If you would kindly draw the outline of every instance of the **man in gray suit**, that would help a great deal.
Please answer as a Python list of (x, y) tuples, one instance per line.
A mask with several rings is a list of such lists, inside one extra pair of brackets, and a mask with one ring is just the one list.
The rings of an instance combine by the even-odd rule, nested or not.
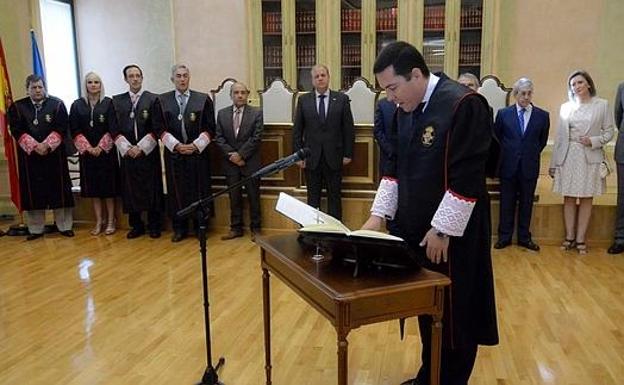
[[(232, 84), (230, 94), (233, 104), (220, 110), (217, 117), (215, 142), (221, 150), (223, 157), (223, 169), (228, 187), (242, 179), (249, 176), (261, 167), (260, 147), (263, 128), (262, 111), (248, 104), (249, 91), (246, 85), (240, 82)], [(220, 239), (227, 240), (243, 236), (243, 208), (242, 187), (229, 191), (231, 215), (230, 231)], [(252, 242), (255, 240), (255, 235), (260, 231), (261, 225), (259, 180), (254, 178), (244, 186), (249, 200), (250, 212), (250, 226)]]
[(615, 159), (617, 166), (617, 182), (618, 188), (616, 221), (614, 242), (608, 249), (608, 254), (618, 254), (624, 252), (624, 82), (618, 86), (615, 103), (615, 119), (618, 129), (618, 135), (615, 148)]
[(342, 167), (350, 163), (353, 155), (354, 135), (354, 125), (348, 96), (342, 93), (329, 90), (329, 83), (330, 77), (328, 68), (323, 65), (315, 65), (311, 71), (314, 90), (300, 97), (297, 105), (293, 129), (293, 150), (297, 151), (304, 147), (310, 148), (310, 156), (304, 161), (298, 162), (300, 168), (305, 169), (306, 181), (308, 193), (308, 204), (313, 207), (320, 208), (321, 192), (324, 184), (327, 190), (328, 206), (328, 214), (340, 220), (342, 215), (341, 198)]

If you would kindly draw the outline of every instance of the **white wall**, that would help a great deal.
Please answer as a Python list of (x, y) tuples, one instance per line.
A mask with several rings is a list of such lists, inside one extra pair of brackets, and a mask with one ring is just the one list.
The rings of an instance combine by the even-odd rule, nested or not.
[(81, 78), (89, 71), (93, 70), (102, 77), (107, 96), (126, 91), (127, 86), (123, 79), (122, 69), (126, 65), (132, 63), (138, 64), (142, 69), (144, 74), (144, 88), (153, 92), (163, 92), (171, 89), (170, 76), (170, 69), (174, 61), (172, 4), (170, 0), (134, 0), (130, 1), (120, 0), (75, 0), (75, 13)]

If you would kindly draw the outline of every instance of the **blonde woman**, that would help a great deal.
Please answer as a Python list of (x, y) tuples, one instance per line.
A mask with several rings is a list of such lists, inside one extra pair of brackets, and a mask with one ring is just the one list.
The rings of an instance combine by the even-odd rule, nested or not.
[[(96, 221), (96, 225), (90, 233), (95, 236), (104, 233), (109, 236), (116, 231), (115, 208), (115, 198), (119, 193), (119, 169), (118, 160), (111, 135), (111, 127), (116, 127), (116, 118), (111, 98), (105, 97), (104, 88), (101, 78), (95, 72), (90, 72), (85, 75), (83, 91), (86, 95), (78, 99), (72, 104), (70, 112), (70, 127), (73, 139), (80, 154), (80, 184), (82, 197), (92, 198), (93, 207)], [(106, 213), (102, 212), (105, 205)]]
[(614, 137), (614, 123), (613, 116), (606, 100), (597, 97), (597, 91), (592, 78), (586, 71), (576, 70), (567, 79), (569, 101), (561, 105), (559, 120), (549, 172), (550, 176), (554, 178), (553, 191), (562, 194), (564, 198), (564, 208), (565, 238), (561, 249), (568, 250), (574, 248), (581, 254), (586, 254), (586, 233), (591, 215), (593, 198), (603, 194), (606, 188), (606, 182), (599, 172), (600, 164), (605, 158), (603, 146)]

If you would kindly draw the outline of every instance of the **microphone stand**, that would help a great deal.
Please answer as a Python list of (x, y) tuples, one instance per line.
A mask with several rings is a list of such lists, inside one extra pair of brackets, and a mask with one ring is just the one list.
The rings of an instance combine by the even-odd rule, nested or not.
[[(206, 229), (207, 231), (206, 219), (210, 212), (209, 203), (213, 201), (219, 196), (238, 188), (252, 180), (265, 175), (257, 172), (209, 196), (192, 203), (190, 205), (176, 213), (177, 217), (184, 218), (195, 212), (199, 227), (199, 236), (200, 250), (202, 265), (202, 278), (205, 330), (206, 346), (207, 366), (205, 371), (201, 380), (197, 385), (223, 385), (218, 378), (218, 371), (225, 362), (225, 357), (220, 357), (216, 366), (213, 366), (211, 346), (210, 319), (209, 304), (207, 252)], [(280, 170), (276, 169), (272, 173)], [(270, 175), (271, 173), (265, 174)]]

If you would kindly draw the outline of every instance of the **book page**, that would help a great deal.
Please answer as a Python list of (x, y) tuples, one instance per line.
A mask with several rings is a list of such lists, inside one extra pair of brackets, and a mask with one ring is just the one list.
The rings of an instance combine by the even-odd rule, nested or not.
[(380, 239), (397, 241), (401, 242), (404, 241), (402, 238), (385, 233), (379, 231), (361, 229), (350, 232), (349, 236), (355, 236), (371, 238), (376, 238)]
[(284, 215), (302, 226), (321, 224), (329, 224), (342, 229), (344, 233), (348, 233), (349, 229), (337, 219), (285, 193), (281, 192), (279, 195), (275, 209)]

